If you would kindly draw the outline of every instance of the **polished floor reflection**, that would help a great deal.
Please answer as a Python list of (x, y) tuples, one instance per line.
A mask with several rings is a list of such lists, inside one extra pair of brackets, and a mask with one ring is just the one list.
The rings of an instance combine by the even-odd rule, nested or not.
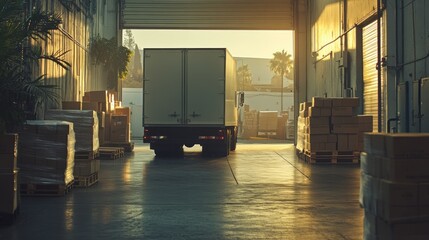
[(137, 239), (362, 239), (363, 212), (358, 203), (360, 169), (358, 165), (309, 165), (295, 158), (293, 145), (279, 142), (265, 143), (241, 142), (228, 158), (207, 158), (200, 155), (201, 148), (197, 147), (187, 149), (183, 158), (155, 158), (147, 145), (137, 143), (133, 154), (123, 159), (110, 161), (106, 160), (101, 162), (100, 183), (85, 189), (74, 189), (64, 197), (27, 197), (22, 199), (21, 212), (16, 223), (12, 226), (0, 226), (0, 239), (10, 240), (19, 239)]

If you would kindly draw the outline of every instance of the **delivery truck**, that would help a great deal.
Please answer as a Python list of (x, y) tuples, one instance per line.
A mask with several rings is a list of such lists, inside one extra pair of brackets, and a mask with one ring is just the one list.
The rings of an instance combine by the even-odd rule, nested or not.
[(237, 92), (236, 71), (235, 61), (226, 48), (208, 49), (144, 49), (143, 120), (144, 133), (143, 141), (150, 144), (156, 155), (173, 155), (183, 153), (183, 146), (191, 147), (197, 144), (201, 145), (204, 153), (225, 156), (236, 149), (238, 117), (238, 108), (243, 105), (244, 97), (243, 92)]

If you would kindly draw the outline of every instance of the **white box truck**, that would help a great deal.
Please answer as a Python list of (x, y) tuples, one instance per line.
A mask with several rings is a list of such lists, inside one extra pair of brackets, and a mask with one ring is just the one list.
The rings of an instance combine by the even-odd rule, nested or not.
[(231, 150), (235, 151), (237, 140), (238, 108), (243, 105), (243, 93), (237, 93), (236, 70), (235, 60), (225, 48), (209, 49), (144, 49), (143, 114), (143, 122), (144, 132), (143, 141), (150, 144), (150, 148), (154, 150), (156, 155), (166, 155), (183, 153), (183, 145), (191, 147), (197, 144), (201, 145), (204, 153), (227, 156)]

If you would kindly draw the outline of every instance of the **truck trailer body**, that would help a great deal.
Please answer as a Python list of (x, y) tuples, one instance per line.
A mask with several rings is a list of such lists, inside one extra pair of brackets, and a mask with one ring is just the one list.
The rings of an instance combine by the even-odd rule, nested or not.
[(157, 155), (168, 154), (175, 154), (183, 152), (183, 145), (190, 147), (199, 143), (203, 148), (203, 152), (227, 156), (230, 150), (235, 150), (237, 139), (238, 108), (243, 98), (237, 92), (236, 72), (235, 61), (226, 49), (144, 49), (144, 58), (143, 111), (144, 143), (150, 143), (150, 148), (154, 150)]

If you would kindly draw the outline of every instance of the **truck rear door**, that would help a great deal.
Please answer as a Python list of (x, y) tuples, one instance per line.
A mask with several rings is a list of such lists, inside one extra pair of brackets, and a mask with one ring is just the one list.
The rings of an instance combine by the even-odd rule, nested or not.
[(184, 123), (183, 108), (184, 104), (183, 100), (184, 80), (183, 50), (167, 49), (146, 49), (144, 53), (144, 61), (143, 112), (143, 122), (145, 126), (153, 124), (154, 125), (176, 125)]
[(224, 125), (225, 73), (225, 50), (219, 49), (202, 50), (196, 49), (191, 50), (187, 50), (186, 61), (186, 74), (187, 80), (185, 88), (186, 104), (186, 121), (188, 125)]

